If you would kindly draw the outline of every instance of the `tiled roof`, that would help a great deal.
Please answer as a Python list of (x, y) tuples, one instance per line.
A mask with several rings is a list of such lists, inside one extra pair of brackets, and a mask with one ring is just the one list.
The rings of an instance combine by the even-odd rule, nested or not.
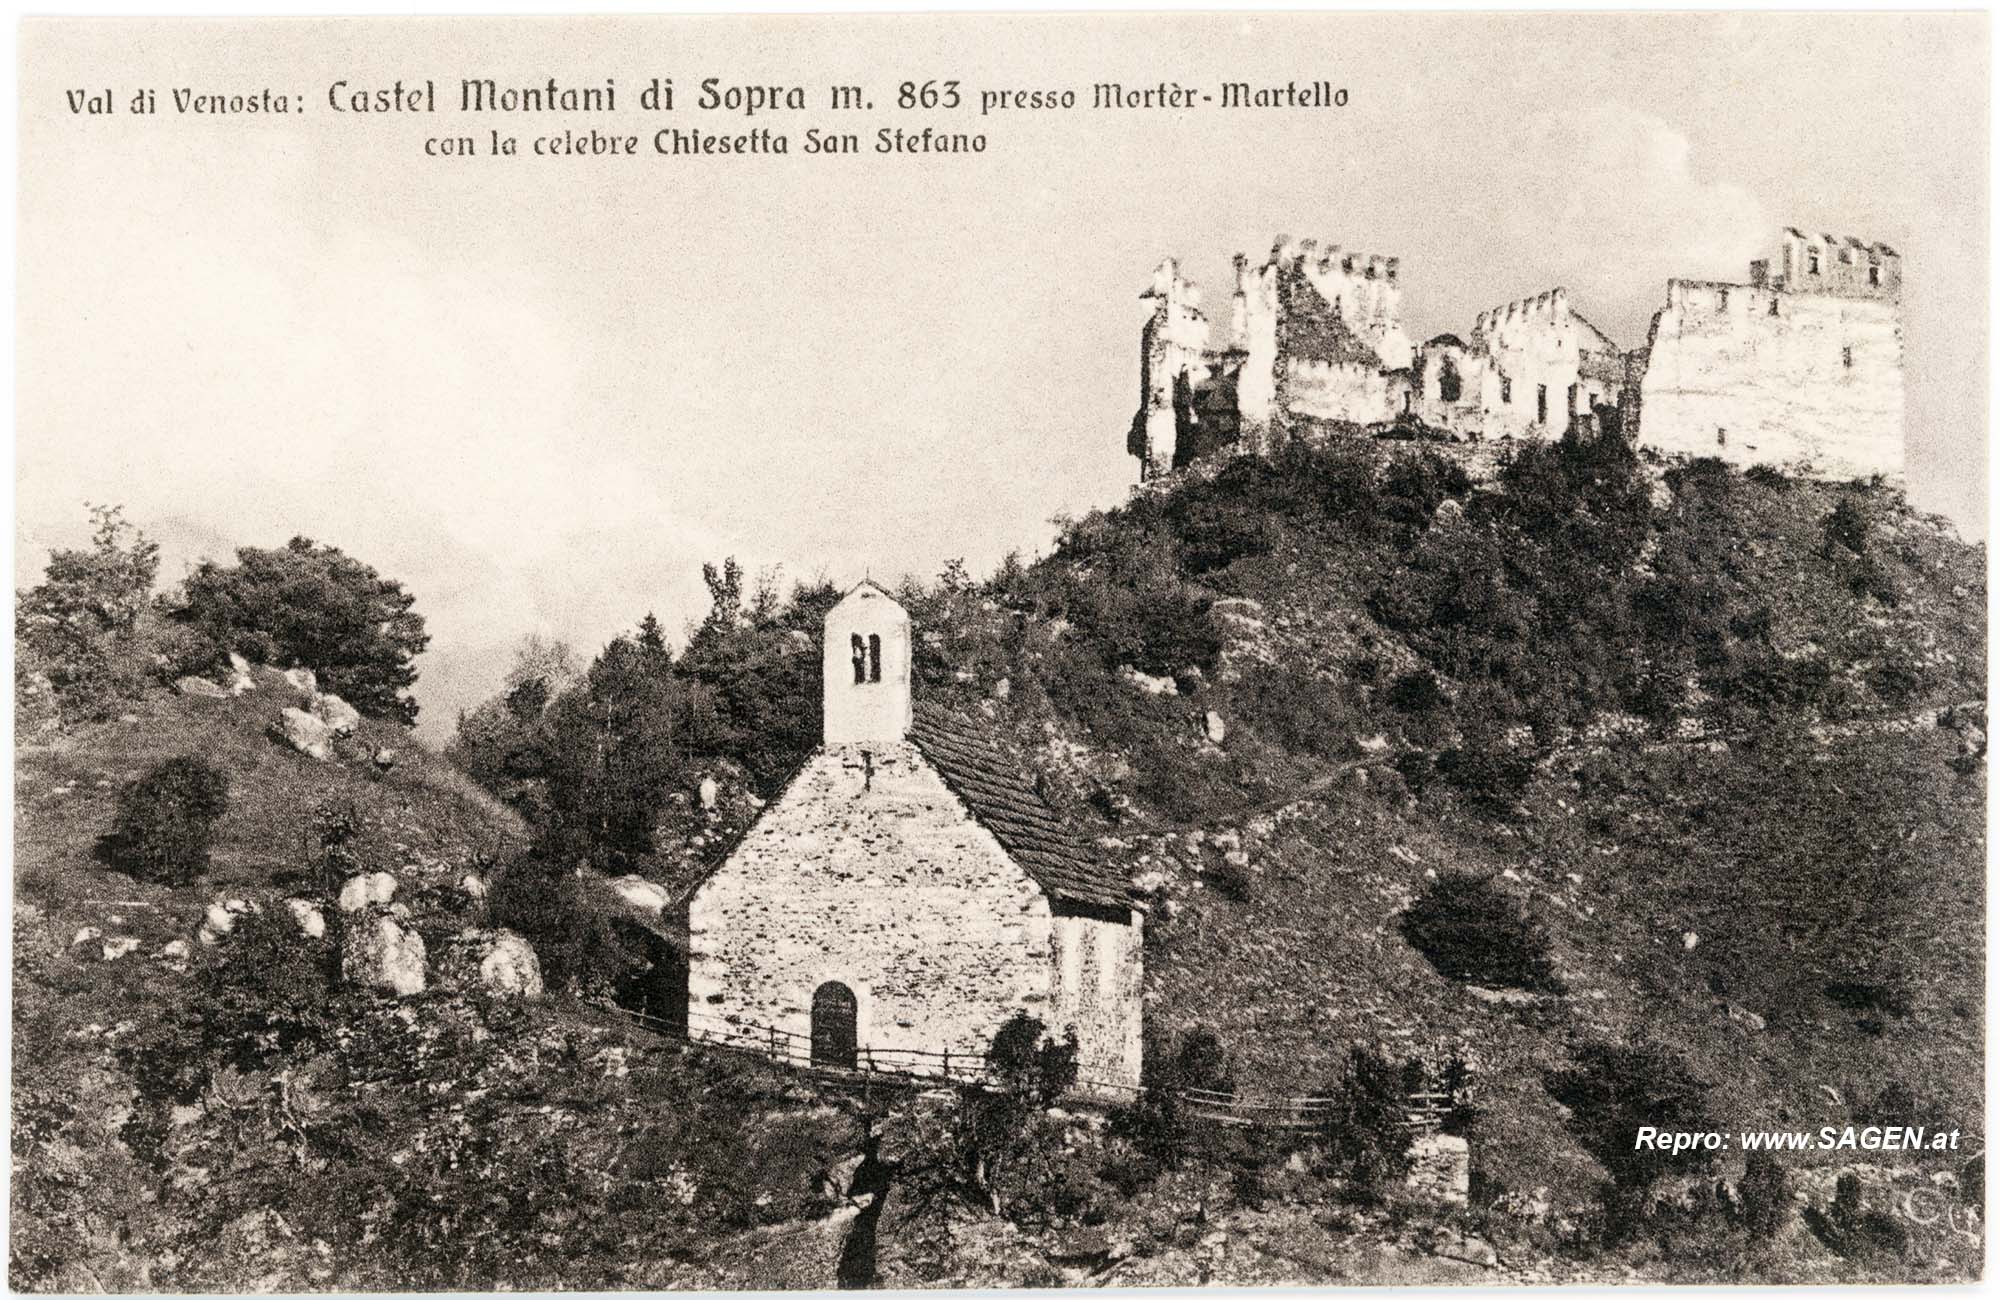
[(1101, 861), (1062, 821), (981, 727), (936, 705), (919, 700), (914, 707), (909, 736), (982, 825), (1054, 900), (1126, 910), (1132, 901), (1129, 889), (1120, 872)]

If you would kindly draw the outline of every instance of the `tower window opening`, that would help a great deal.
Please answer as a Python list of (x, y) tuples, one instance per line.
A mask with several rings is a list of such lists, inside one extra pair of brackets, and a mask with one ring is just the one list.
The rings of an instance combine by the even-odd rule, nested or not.
[(870, 634), (868, 638), (868, 680), (872, 682), (879, 682), (881, 678), (881, 640), (878, 634)]
[(1505, 404), (1512, 405), (1511, 388), (1511, 379), (1505, 376), (1501, 377), (1501, 401)]
[(1768, 314), (1775, 317), (1779, 315), (1779, 302), (1775, 294), (1771, 299), (1768, 306)]
[(851, 652), (855, 684), (864, 684), (867, 679), (867, 652), (862, 636), (855, 633), (851, 639)]
[(1879, 264), (1870, 264), (1868, 271), (1868, 282), (1871, 287), (1879, 287), (1881, 283), (1881, 268)]
[(1729, 292), (1727, 288), (1720, 288), (1717, 295), (1719, 309), (1727, 310), (1729, 303)]
[(1727, 446), (1727, 440), (1726, 429), (1718, 426), (1716, 436), (1716, 442), (1718, 447)]
[(1842, 347), (1842, 363), (1844, 368), (1852, 369), (1853, 364), (1853, 350), (1851, 345)]
[(1808, 273), (1814, 275), (1820, 274), (1820, 256), (1818, 248), (1810, 248), (1807, 253), (1807, 265)]

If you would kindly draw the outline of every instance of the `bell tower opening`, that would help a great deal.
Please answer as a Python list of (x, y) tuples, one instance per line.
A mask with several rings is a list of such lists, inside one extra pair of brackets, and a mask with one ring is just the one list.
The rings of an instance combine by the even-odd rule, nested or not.
[(824, 743), (899, 742), (907, 735), (911, 713), (911, 633), (909, 615), (882, 587), (866, 580), (850, 591), (827, 615), (823, 641)]

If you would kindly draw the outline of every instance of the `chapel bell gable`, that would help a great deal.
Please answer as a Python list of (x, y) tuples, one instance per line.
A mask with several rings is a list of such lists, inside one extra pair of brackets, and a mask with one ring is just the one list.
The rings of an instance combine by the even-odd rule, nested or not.
[(826, 745), (866, 742), (896, 743), (906, 739), (911, 721), (911, 627), (908, 613), (884, 590), (871, 581), (862, 581), (830, 610), (825, 620), (823, 654), (823, 740)]

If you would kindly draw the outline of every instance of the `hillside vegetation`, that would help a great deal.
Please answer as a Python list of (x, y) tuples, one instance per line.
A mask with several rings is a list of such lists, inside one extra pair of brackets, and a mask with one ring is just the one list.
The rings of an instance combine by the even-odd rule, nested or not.
[[(1708, 464), (1645, 465), (1615, 443), (1525, 449), (1488, 485), (1421, 445), (1330, 431), (1267, 459), (1230, 459), (1066, 526), (1051, 555), (975, 580), (960, 565), (897, 592), (916, 622), (918, 691), (988, 720), (1043, 791), (1127, 871), (1146, 905), (1150, 1097), (1111, 1116), (1047, 1109), (1036, 1085), (995, 1095), (819, 1095), (782, 1071), (649, 1035), (608, 1012), (658, 996), (669, 931), (607, 905), (606, 877), (676, 897), (723, 855), (819, 738), (819, 618), (838, 593), (709, 569), (714, 609), (676, 653), (651, 617), (590, 660), (532, 641), (500, 695), (464, 718), (447, 757), (411, 742), (406, 672), (422, 634), (403, 591), (330, 548), (296, 542), (155, 600), (145, 548), (119, 522), (22, 606), (37, 618), (17, 750), (12, 1283), (34, 1290), (1271, 1282), (1616, 1279), (1850, 1280), (1976, 1276), (1977, 1244), (1885, 1213), (1912, 1188), (1978, 1205), (1983, 1043), (1984, 554), (1880, 484), (1824, 485)], [(1474, 1102), (1451, 1119), (1473, 1146), (1472, 1204), (1453, 1210), (1406, 1197), (1380, 1115), (1401, 1063), (1419, 1055), (1469, 1066)], [(1635, 1158), (1632, 1125), (1669, 1121), (1726, 1130), (1904, 1122), (1966, 1131), (1957, 1154), (1801, 1153), (1749, 1170), (1740, 1157)], [(192, 878), (138, 871), (108, 838), (149, 773), (195, 755), (226, 777), (227, 799)], [(340, 978), (341, 882), (380, 870), (431, 957), (426, 990), (402, 998)], [(1172, 1082), (1257, 1094), (1312, 1092), (1343, 1098), (1342, 1131), (1263, 1136), (1191, 1125), (1172, 1105)], [(367, 715), (320, 761), (280, 738), (313, 652), (342, 661)], [(499, 925), (528, 935), (550, 992), (530, 1000), (488, 986), (476, 954)], [(252, 690), (189, 688), (236, 652)], [(321, 908), (330, 933), (302, 934), (285, 900)], [(196, 942), (232, 900), (233, 931)]]

